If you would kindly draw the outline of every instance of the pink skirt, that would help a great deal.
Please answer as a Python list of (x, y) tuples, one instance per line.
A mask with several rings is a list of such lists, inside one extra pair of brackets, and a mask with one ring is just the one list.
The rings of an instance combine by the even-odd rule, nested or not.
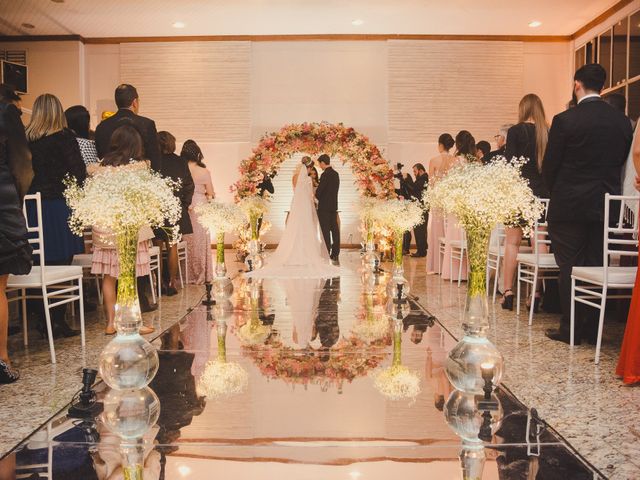
[[(92, 257), (92, 263), (91, 274), (99, 274), (108, 275), (115, 278), (119, 277), (119, 266), (117, 250), (114, 248), (101, 248), (94, 245)], [(150, 258), (148, 242), (143, 241), (138, 243), (138, 248), (136, 262), (136, 276), (139, 277), (150, 275)]]

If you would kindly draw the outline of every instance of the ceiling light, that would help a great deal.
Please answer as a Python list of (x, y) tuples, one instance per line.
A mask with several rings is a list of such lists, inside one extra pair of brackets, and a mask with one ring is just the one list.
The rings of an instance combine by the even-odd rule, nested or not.
[(364, 24), (364, 21), (361, 19), (356, 19), (351, 22), (353, 26), (360, 26)]
[(542, 22), (540, 21), (534, 20), (529, 23), (528, 26), (532, 28), (536, 28), (542, 25)]
[(52, 2), (57, 3), (64, 3), (65, 0), (51, 0)]
[(182, 465), (178, 466), (178, 471), (179, 473), (182, 477), (186, 477), (191, 474), (192, 471), (190, 467), (186, 465)]
[(32, 24), (28, 23), (23, 23), (20, 25), (24, 28), (29, 29), (33, 29), (36, 27)]
[(172, 24), (173, 28), (179, 28), (177, 29), (185, 28), (185, 23), (180, 21), (178, 21)]

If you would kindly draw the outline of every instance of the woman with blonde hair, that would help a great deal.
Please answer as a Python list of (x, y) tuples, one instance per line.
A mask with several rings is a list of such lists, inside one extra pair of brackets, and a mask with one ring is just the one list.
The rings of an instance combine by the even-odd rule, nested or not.
[[(518, 123), (508, 130), (505, 157), (509, 160), (523, 158), (525, 162), (521, 172), (535, 195), (539, 198), (549, 198), (549, 193), (541, 174), (542, 164), (548, 140), (548, 127), (542, 102), (536, 94), (527, 94), (520, 100)], [(511, 226), (507, 225), (505, 229), (506, 234), (503, 275), (503, 309), (513, 310), (514, 293), (512, 289), (517, 263), (517, 257), (523, 234), (522, 230), (518, 225)], [(539, 299), (539, 294), (537, 292), (533, 311), (537, 311)]]
[[(84, 243), (82, 238), (71, 233), (68, 223), (70, 212), (63, 195), (65, 189), (64, 180), (67, 175), (79, 183), (84, 182), (87, 172), (78, 144), (73, 133), (68, 128), (63, 108), (58, 98), (51, 94), (42, 94), (36, 98), (33, 106), (31, 120), (26, 129), (26, 135), (32, 155), (32, 163), (34, 176), (28, 193), (40, 192), (42, 201), (42, 231), (44, 243), (44, 265), (69, 265), (75, 254), (84, 252)], [(79, 331), (71, 330), (64, 320), (66, 304), (53, 308), (52, 318), (54, 329), (54, 337), (78, 335)], [(38, 325), (41, 335), (44, 335), (44, 314), (42, 302), (36, 301), (31, 304), (34, 311), (41, 312), (42, 321)], [(28, 210), (29, 225), (36, 225), (36, 211), (31, 201)]]

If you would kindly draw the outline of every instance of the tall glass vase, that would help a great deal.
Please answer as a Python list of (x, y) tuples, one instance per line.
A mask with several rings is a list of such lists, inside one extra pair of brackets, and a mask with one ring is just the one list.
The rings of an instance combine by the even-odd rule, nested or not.
[(138, 300), (136, 285), (136, 264), (138, 241), (138, 228), (130, 228), (117, 234), (116, 242), (119, 264), (119, 272), (116, 304), (115, 309), (115, 323), (117, 335), (103, 350), (100, 357), (100, 374), (103, 379), (111, 388), (120, 390), (143, 388), (149, 384), (157, 372), (159, 360), (156, 348), (139, 334), (139, 330), (142, 325), (142, 318)]
[(482, 376), (482, 368), (492, 371), (492, 385), (496, 386), (500, 381), (503, 371), (503, 357), (493, 344), (487, 339), (486, 334), (489, 327), (488, 306), (486, 287), (486, 266), (491, 228), (484, 227), (467, 231), (467, 242), (469, 265), (469, 277), (467, 295), (462, 324), (464, 335), (460, 341), (449, 353), (447, 360), (446, 371), (450, 381), (456, 389), (464, 392), (478, 394), (482, 393), (485, 382)]
[(213, 294), (217, 302), (218, 301), (227, 299), (233, 294), (233, 283), (227, 276), (227, 271), (225, 261), (225, 248), (224, 244), (225, 232), (217, 232), (216, 256), (215, 275), (213, 282)]
[(245, 264), (249, 271), (260, 269), (263, 264), (263, 259), (261, 254), (261, 250), (259, 234), (259, 225), (261, 216), (252, 216), (250, 219), (251, 238), (248, 245), (248, 255), (245, 260)]
[(403, 242), (404, 232), (396, 232), (394, 238), (394, 262), (392, 276), (387, 285), (387, 295), (389, 300), (394, 299), (407, 299), (410, 289), (409, 281), (404, 277), (403, 254)]
[(373, 226), (370, 221), (365, 221), (366, 237), (365, 253), (362, 257), (362, 266), (365, 271), (378, 272), (379, 269), (380, 259), (379, 255), (376, 253), (375, 248)]
[(225, 232), (218, 232), (216, 238), (217, 236), (216, 251), (216, 262), (215, 271), (216, 277), (222, 277), (226, 276), (227, 271), (225, 263), (225, 245), (224, 247)]

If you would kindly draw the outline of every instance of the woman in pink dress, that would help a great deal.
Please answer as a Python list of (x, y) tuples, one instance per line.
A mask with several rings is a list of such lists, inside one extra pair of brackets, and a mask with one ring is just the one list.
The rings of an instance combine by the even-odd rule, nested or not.
[(181, 157), (187, 161), (188, 165), (195, 187), (189, 212), (193, 229), (193, 234), (184, 237), (187, 244), (188, 266), (187, 265), (189, 282), (193, 284), (203, 284), (212, 280), (213, 276), (213, 266), (210, 233), (198, 221), (194, 208), (198, 205), (202, 204), (215, 197), (210, 173), (203, 162), (203, 153), (194, 140), (187, 140), (182, 146)]
[[(105, 332), (106, 336), (116, 334), (115, 323), (116, 285), (119, 274), (119, 264), (115, 238), (112, 232), (101, 230), (94, 228), (92, 233), (93, 243), (92, 264), (91, 273), (95, 275), (104, 275), (102, 284), (105, 314), (107, 321)], [(99, 165), (94, 163), (89, 166), (88, 173), (94, 175), (99, 172), (107, 175), (110, 169), (127, 169), (131, 170), (149, 168), (149, 161), (142, 160), (143, 148), (142, 140), (137, 130), (131, 126), (126, 125), (118, 128), (113, 132), (111, 139), (111, 150), (101, 161)], [(136, 277), (148, 276), (150, 272), (150, 258), (148, 246), (149, 241), (154, 235), (150, 227), (140, 230), (136, 266)], [(143, 325), (140, 329), (140, 334), (149, 334), (155, 330), (152, 326)]]
[[(438, 211), (431, 208), (427, 228), (427, 241), (428, 247), (426, 265), (428, 276), (436, 273), (440, 273), (438, 257), (439, 253), (439, 244), (440, 238), (444, 237), (444, 216)], [(439, 136), (438, 145), (439, 155), (433, 158), (429, 162), (429, 167), (428, 175), (430, 185), (433, 185), (442, 174), (442, 168), (445, 163), (455, 158), (449, 152), (455, 143), (451, 135), (446, 133)]]
[[(451, 279), (457, 276), (459, 271), (463, 281), (467, 276), (467, 263), (465, 258), (460, 271), (460, 265), (458, 260), (451, 261), (452, 251), (451, 242), (458, 241), (464, 241), (465, 237), (464, 229), (460, 227), (455, 217), (448, 214), (445, 235), (445, 247), (441, 272), (443, 279)], [(463, 163), (478, 161), (475, 155), (476, 146), (474, 137), (467, 130), (462, 130), (457, 135), (455, 140), (456, 148), (456, 156), (443, 162), (441, 173), (442, 176), (451, 168), (456, 165)]]

